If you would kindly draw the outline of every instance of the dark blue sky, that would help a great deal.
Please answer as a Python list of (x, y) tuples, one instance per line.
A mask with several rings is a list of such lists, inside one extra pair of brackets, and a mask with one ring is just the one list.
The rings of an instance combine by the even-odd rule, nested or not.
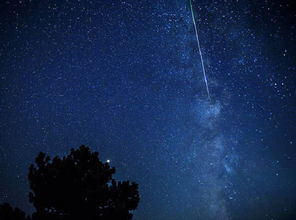
[(295, 138), (296, 114), (295, 92), (296, 72), (296, 7), (288, 1), (280, 0), (251, 1), (243, 0), (194, 0), (193, 6), (208, 78), (211, 101), (208, 100), (188, 1), (184, 0), (97, 0), (50, 0), (39, 1), (35, 0), (7, 0), (0, 2), (0, 202), (9, 202), (26, 210), (30, 210), (27, 197), (28, 188), (27, 177), (28, 167), (39, 151), (54, 155), (64, 155), (72, 148), (84, 144), (99, 152), (102, 160), (111, 159), (111, 165), (117, 168), (116, 179), (128, 179), (139, 183), (141, 199), (139, 207), (135, 214), (135, 219), (153, 220), (162, 219), (210, 219), (296, 219), (296, 142)]

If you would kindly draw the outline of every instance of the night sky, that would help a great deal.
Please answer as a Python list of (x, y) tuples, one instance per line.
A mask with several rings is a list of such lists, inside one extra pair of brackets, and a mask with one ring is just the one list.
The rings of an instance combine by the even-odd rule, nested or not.
[(84, 144), (99, 152), (102, 161), (110, 160), (111, 166), (116, 167), (115, 179), (139, 182), (141, 200), (134, 217), (140, 220), (182, 219), (186, 220), (267, 219), (296, 219), (296, 34), (296, 7), (284, 0), (194, 0), (193, 5), (209, 86), (211, 100), (208, 99), (188, 0), (18, 0), (2, 0), (0, 6), (0, 202), (8, 202), (31, 213), (32, 209), (28, 201), (28, 188), (27, 176), (29, 164), (33, 162), (38, 152), (42, 151), (53, 156), (67, 154), (70, 149)]

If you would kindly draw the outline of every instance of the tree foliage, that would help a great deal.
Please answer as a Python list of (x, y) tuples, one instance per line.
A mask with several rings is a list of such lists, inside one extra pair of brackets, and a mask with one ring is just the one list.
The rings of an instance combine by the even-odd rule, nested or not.
[(108, 163), (102, 163), (97, 152), (91, 152), (88, 147), (82, 146), (77, 150), (72, 149), (69, 155), (62, 158), (56, 157), (52, 159), (44, 153), (40, 153), (36, 158), (35, 163), (30, 166), (28, 177), (31, 189), (29, 196), (29, 200), (35, 206), (36, 211), (32, 216), (32, 220), (54, 220), (87, 219), (91, 220), (100, 219), (132, 219), (132, 211), (136, 209), (139, 201), (138, 184), (127, 181), (116, 181), (111, 177), (115, 172), (115, 168), (111, 168)]
[(7, 203), (5, 203), (0, 205), (0, 219), (3, 220), (29, 220), (29, 218), (27, 218), (25, 212), (24, 212), (17, 208), (13, 208)]

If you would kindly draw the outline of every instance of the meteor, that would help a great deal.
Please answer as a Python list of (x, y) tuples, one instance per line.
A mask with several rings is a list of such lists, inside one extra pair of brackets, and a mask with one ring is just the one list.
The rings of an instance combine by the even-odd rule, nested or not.
[(194, 26), (196, 38), (198, 46), (201, 62), (203, 74), (204, 80), (206, 87), (208, 97), (210, 100), (210, 94), (209, 90), (208, 83), (206, 75), (206, 71), (205, 70), (203, 57), (201, 49), (199, 37), (197, 29), (197, 25), (196, 25), (194, 13), (192, 4), (192, 0), (190, 0), (190, 6), (192, 18)]

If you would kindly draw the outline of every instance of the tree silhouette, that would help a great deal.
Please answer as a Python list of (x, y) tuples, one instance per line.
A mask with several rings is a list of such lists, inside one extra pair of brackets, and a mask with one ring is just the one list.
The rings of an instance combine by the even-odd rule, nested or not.
[(127, 181), (116, 181), (111, 177), (115, 172), (115, 168), (111, 168), (108, 163), (102, 163), (99, 159), (97, 152), (91, 152), (88, 147), (82, 146), (76, 150), (72, 149), (69, 155), (62, 158), (56, 157), (52, 159), (44, 153), (39, 153), (35, 160), (35, 164), (30, 166), (28, 178), (30, 183), (31, 191), (29, 195), (30, 202), (35, 206), (36, 211), (32, 216), (32, 220), (57, 220), (84, 219), (88, 220), (109, 219), (114, 219), (125, 220), (132, 219), (132, 215), (131, 211), (136, 209), (139, 201), (138, 184)]
[(27, 218), (25, 212), (24, 212), (17, 208), (13, 209), (8, 203), (5, 203), (0, 205), (0, 219), (3, 220), (29, 220), (29, 218)]

